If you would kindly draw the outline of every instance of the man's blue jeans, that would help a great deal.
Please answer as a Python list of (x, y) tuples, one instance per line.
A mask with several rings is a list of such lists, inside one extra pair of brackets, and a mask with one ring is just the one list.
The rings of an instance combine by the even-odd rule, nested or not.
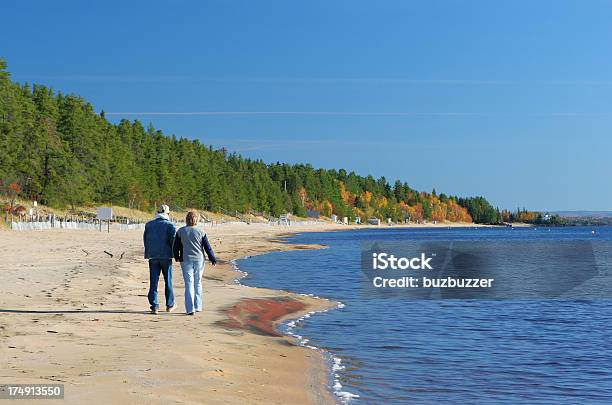
[(148, 297), (151, 309), (155, 309), (159, 308), (158, 301), (158, 292), (157, 292), (160, 273), (163, 274), (165, 285), (165, 291), (166, 307), (170, 307), (174, 306), (174, 296), (172, 284), (172, 259), (149, 259), (150, 281), (150, 287)]

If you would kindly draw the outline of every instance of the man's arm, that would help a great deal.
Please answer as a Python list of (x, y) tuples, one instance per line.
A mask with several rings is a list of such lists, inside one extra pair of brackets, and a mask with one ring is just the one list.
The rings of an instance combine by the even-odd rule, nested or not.
[(204, 234), (202, 238), (202, 245), (209, 259), (213, 265), (216, 265), (217, 261), (217, 260), (210, 244), (206, 234)]
[(145, 224), (145, 229), (143, 235), (144, 252), (144, 256), (145, 260), (148, 256), (147, 253), (147, 227)]
[(168, 241), (171, 247), (174, 245), (174, 241), (176, 236), (177, 231), (175, 225), (171, 223), (170, 222), (170, 226), (168, 228)]

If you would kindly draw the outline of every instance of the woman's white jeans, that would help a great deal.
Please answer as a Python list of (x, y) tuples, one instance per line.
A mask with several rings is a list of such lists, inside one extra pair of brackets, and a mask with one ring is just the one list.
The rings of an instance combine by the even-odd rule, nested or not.
[(204, 267), (204, 261), (196, 261), (184, 260), (181, 265), (185, 286), (185, 305), (186, 313), (192, 313), (195, 311), (202, 311), (202, 285), (201, 280)]

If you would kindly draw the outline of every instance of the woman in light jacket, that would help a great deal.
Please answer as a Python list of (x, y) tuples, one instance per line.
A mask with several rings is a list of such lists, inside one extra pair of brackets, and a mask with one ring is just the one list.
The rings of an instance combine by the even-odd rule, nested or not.
[(187, 315), (194, 315), (194, 312), (202, 312), (202, 286), (201, 279), (204, 268), (204, 252), (214, 267), (217, 261), (209, 242), (206, 233), (197, 227), (200, 217), (198, 211), (188, 211), (186, 218), (186, 226), (180, 228), (177, 232), (174, 243), (173, 250), (175, 260), (181, 263), (181, 267), (185, 284), (185, 307)]

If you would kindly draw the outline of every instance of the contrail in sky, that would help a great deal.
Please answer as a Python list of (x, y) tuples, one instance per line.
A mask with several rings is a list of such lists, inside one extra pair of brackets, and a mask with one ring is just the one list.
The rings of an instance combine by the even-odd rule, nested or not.
[(329, 111), (194, 111), (190, 112), (105, 112), (106, 115), (127, 115), (174, 116), (212, 116), (235, 115), (307, 115), (356, 116), (442, 116), (484, 115), (480, 113), (458, 112), (435, 112), (431, 113), (423, 112), (351, 112)]
[(59, 75), (29, 74), (16, 74), (15, 77), (33, 80), (47, 80), (89, 82), (112, 82), (123, 83), (127, 82), (142, 83), (172, 83), (183, 82), (188, 83), (201, 82), (226, 83), (313, 84), (319, 83), (324, 84), (383, 84), (399, 85), (403, 84), (410, 85), (479, 85), (566, 85), (573, 86), (612, 85), (612, 80), (585, 79), (563, 80), (521, 80), (469, 79), (435, 78), (429, 79), (393, 77), (214, 77), (191, 75), (91, 75), (81, 74)]
[(544, 117), (566, 116), (569, 117), (574, 116), (578, 117), (583, 116), (587, 117), (608, 116), (612, 115), (612, 113), (607, 112), (599, 113), (583, 113), (563, 112), (541, 113), (495, 113), (473, 112), (352, 112), (330, 111), (199, 111), (177, 112), (168, 111), (164, 112), (159, 111), (155, 112), (105, 112), (106, 115), (133, 116), (276, 116), (382, 116), (438, 116), (442, 117), (465, 116), (480, 116), (503, 117), (521, 116)]

